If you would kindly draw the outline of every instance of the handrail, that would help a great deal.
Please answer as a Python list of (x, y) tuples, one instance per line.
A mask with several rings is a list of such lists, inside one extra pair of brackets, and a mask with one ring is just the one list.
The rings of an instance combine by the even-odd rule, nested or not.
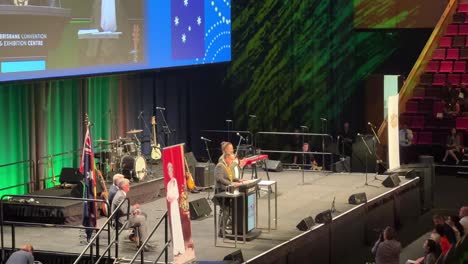
[[(31, 160), (24, 160), (11, 163), (5, 164), (0, 165), (0, 168), (2, 168), (20, 164), (29, 163), (29, 179), (33, 178), (34, 180), (35, 178), (35, 172), (36, 164), (34, 160), (30, 159)], [(28, 186), (28, 191), (29, 193), (30, 191), (30, 186), (29, 186), (31, 183), (35, 183), (35, 181), (27, 181), (29, 182), (24, 182), (24, 183), (11, 186), (8, 186), (0, 189), (0, 192), (6, 190), (22, 186)]]
[(19, 195), (5, 194), (0, 197), (0, 221), (1, 243), (1, 254), (3, 261), (5, 258), (4, 235), (4, 228), (5, 224), (10, 224), (12, 227), (12, 237), (11, 235), (12, 243), (12, 249), (15, 245), (14, 225), (17, 224), (33, 226), (52, 227), (59, 227), (75, 229), (98, 230), (98, 228), (92, 227), (87, 227), (64, 225), (53, 224), (35, 223), (31, 222), (9, 221), (4, 221), (4, 205), (5, 197), (8, 197), (7, 201), (14, 197), (25, 198), (40, 198), (47, 199), (66, 200), (88, 202), (93, 202), (95, 203), (100, 202), (104, 202), (108, 207), (109, 205), (108, 201), (99, 199), (80, 198), (70, 197), (49, 196), (33, 195)]
[[(423, 49), (404, 84), (400, 91), (399, 100), (399, 111), (400, 113), (404, 112), (406, 107), (406, 103), (409, 99), (414, 89), (420, 81), (420, 77), (424, 72), (425, 69), (428, 62), (431, 58), (433, 52), (437, 47), (439, 43), (442, 36), (451, 20), (452, 17), (455, 12), (458, 5), (458, 0), (450, 0), (446, 8), (433, 31), (429, 39)], [(383, 144), (386, 144), (388, 139), (384, 134), (385, 134), (387, 127), (387, 116), (380, 126), (378, 131), (378, 135), (381, 140)]]
[(132, 264), (137, 258), (139, 254), (140, 256), (140, 263), (144, 263), (144, 256), (143, 251), (144, 253), (144, 248), (150, 239), (163, 221), (164, 219), (165, 223), (165, 245), (163, 249), (154, 263), (155, 263), (159, 260), (163, 253), (165, 253), (165, 263), (168, 263), (168, 255), (167, 248), (169, 245), (170, 241), (168, 238), (168, 223), (167, 225), (168, 212), (166, 211), (162, 218), (157, 223), (143, 243), (142, 243), (137, 251), (134, 255), (129, 264)]
[[(119, 219), (118, 218), (118, 213), (122, 205), (127, 201), (127, 212), (126, 214), (127, 220), (122, 227), (121, 230), (123, 230), (128, 222), (130, 211), (130, 202), (128, 198), (126, 198), (119, 203), (119, 204), (111, 214), (103, 225), (96, 233), (92, 239), (90, 240), (88, 244), (83, 250), (73, 264), (78, 264), (81, 259), (91, 246), (94, 245), (96, 240), (97, 240), (104, 229), (104, 227), (109, 226), (108, 231), (108, 246), (103, 254), (104, 256), (107, 252), (110, 259), (110, 245), (115, 243), (115, 257), (118, 258), (118, 242), (119, 228), (117, 228)], [(110, 242), (110, 221), (115, 217), (116, 229), (116, 237)], [(96, 252), (98, 256), (100, 252)], [(91, 255), (92, 253), (92, 247), (91, 249)], [(98, 246), (98, 243), (95, 245)]]

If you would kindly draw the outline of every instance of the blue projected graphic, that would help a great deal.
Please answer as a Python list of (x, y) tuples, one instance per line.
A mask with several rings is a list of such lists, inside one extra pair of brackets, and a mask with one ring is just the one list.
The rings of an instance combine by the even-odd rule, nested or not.
[[(11, 23), (0, 23), (0, 61), (7, 62), (0, 71), (0, 81), (6, 81), (104, 73), (166, 68), (226, 62), (231, 60), (231, 0), (108, 0), (113, 3), (108, 10), (97, 0), (87, 2), (89, 6), (73, 5), (75, 0), (61, 0), (61, 7), (54, 6), (49, 8), (30, 6), (26, 15), (5, 16), (1, 18)], [(43, 61), (42, 67), (31, 68), (29, 64), (15, 62), (31, 61), (31, 58)], [(89, 17), (90, 23), (76, 23), (79, 19)], [(14, 9), (19, 7), (0, 5), (0, 9)], [(20, 21), (35, 20), (30, 23), (13, 23), (16, 18)], [(36, 10), (41, 16), (29, 16)], [(103, 29), (103, 19), (110, 29)], [(28, 25), (24, 29), (21, 25)], [(51, 16), (47, 15), (49, 9)], [(58, 18), (57, 14), (64, 16)]]

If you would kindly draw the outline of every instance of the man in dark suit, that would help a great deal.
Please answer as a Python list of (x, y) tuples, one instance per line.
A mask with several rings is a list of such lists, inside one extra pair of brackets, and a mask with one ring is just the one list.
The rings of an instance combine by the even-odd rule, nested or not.
[[(136, 234), (136, 227), (138, 227), (140, 236), (140, 240), (143, 241), (148, 237), (148, 232), (146, 220), (146, 214), (141, 212), (139, 204), (136, 204), (130, 208), (128, 218), (128, 226), (134, 228), (134, 234)], [(130, 189), (130, 184), (129, 180), (124, 178), (125, 179), (120, 180), (118, 186), (119, 189), (115, 195), (112, 202), (112, 211), (115, 211), (120, 203), (125, 200)], [(124, 224), (127, 218), (128, 207), (127, 202), (124, 202), (119, 210), (119, 221), (117, 231)], [(153, 245), (147, 244), (145, 250), (149, 250), (149, 248)], [(136, 240), (138, 248), (139, 242), (140, 241)], [(133, 240), (130, 234), (130, 240)]]
[[(237, 187), (241, 184), (238, 179), (235, 178), (234, 171), (232, 165), (236, 157), (233, 153), (226, 153), (222, 155), (222, 160), (218, 162), (215, 168), (214, 172), (216, 181), (215, 186), (215, 193), (220, 193), (226, 191), (228, 186), (232, 186)], [(220, 223), (220, 227), (224, 226), (227, 229), (229, 229), (231, 225), (229, 220), (230, 218), (231, 205), (227, 200), (224, 206), (224, 210), (220, 210), (220, 217), (219, 215)], [(222, 236), (222, 229), (220, 228), (219, 236)], [(216, 201), (219, 203), (222, 201)]]
[(119, 183), (123, 178), (124, 180), (124, 175), (120, 174), (115, 174), (113, 177), (113, 184), (109, 189), (108, 201), (111, 206), (112, 204), (113, 198), (114, 198), (119, 189), (118, 187)]

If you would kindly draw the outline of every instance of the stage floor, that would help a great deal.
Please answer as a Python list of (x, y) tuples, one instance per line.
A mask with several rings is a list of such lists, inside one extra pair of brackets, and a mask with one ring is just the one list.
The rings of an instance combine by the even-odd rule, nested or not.
[[(238, 249), (242, 249), (245, 261), (269, 249), (302, 233), (295, 226), (304, 218), (308, 216), (314, 217), (320, 212), (330, 209), (333, 200), (336, 196), (335, 207), (339, 213), (333, 214), (336, 216), (354, 207), (348, 203), (348, 199), (351, 194), (359, 192), (366, 192), (368, 200), (393, 189), (382, 186), (381, 181), (387, 176), (379, 175), (378, 180), (374, 179), (374, 174), (368, 174), (368, 181), (369, 185), (365, 186), (365, 174), (357, 173), (340, 173), (306, 172), (304, 176), (305, 184), (302, 184), (302, 173), (297, 171), (286, 171), (282, 172), (270, 172), (270, 179), (278, 182), (278, 229), (270, 231), (266, 230), (256, 239), (245, 244), (238, 244)], [(59, 251), (75, 253), (80, 252), (84, 247), (80, 242), (79, 231), (75, 229), (61, 229), (33, 227), (16, 227), (16, 247), (29, 242), (38, 250)], [(192, 234), (195, 245), (197, 260), (211, 261), (222, 260), (224, 256), (236, 250), (234, 248), (214, 247), (214, 232), (213, 215), (205, 218), (192, 221)], [(141, 206), (147, 212), (149, 224), (151, 228), (156, 224), (166, 209), (165, 199), (161, 198)], [(156, 247), (155, 251), (145, 253), (145, 259), (154, 260), (159, 253), (164, 243), (163, 227), (152, 240)], [(267, 192), (262, 191), (259, 201), (259, 224), (267, 227)], [(123, 238), (120, 243), (120, 257), (131, 258), (135, 250), (134, 244)], [(195, 194), (190, 194), (190, 201), (209, 196), (207, 191)], [(6, 248), (11, 246), (10, 228), (6, 228)], [(274, 194), (271, 194), (272, 218), (274, 217)], [(400, 177), (402, 185), (408, 181), (404, 177)], [(266, 174), (262, 171), (259, 176), (266, 180)], [(103, 223), (104, 219), (99, 219), (98, 223)], [(230, 246), (234, 244), (229, 242), (224, 244)]]

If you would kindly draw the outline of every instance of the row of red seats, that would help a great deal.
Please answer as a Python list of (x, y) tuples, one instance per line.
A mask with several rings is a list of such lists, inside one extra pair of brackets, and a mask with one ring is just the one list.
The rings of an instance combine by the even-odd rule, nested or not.
[(461, 74), (457, 73), (451, 73), (447, 74), (443, 73), (424, 73), (426, 74), (422, 74), (420, 80), (420, 84), (427, 85), (433, 85), (438, 86), (445, 85), (449, 83), (453, 85), (458, 86), (461, 84), (468, 84), (468, 74), (464, 73)]
[(452, 36), (457, 35), (468, 35), (468, 25), (466, 24), (451, 24), (449, 25), (448, 26), (445, 35), (448, 35)]
[(467, 36), (446, 36), (446, 35), (442, 37), (439, 44), (439, 47), (444, 47), (448, 48), (453, 47), (468, 47), (468, 45)]
[(457, 48), (439, 48), (435, 49), (432, 55), (432, 59), (435, 60), (468, 60), (468, 49), (464, 48), (461, 49)]
[(413, 99), (406, 102), (406, 113), (430, 113), (434, 116), (439, 113), (442, 113), (444, 108), (444, 102), (443, 104), (441, 100), (415, 100)]
[(428, 66), (427, 64), (426, 72), (433, 72), (452, 73), (450, 72), (459, 73), (465, 73), (467, 68), (467, 62), (465, 61), (441, 61), (431, 60), (433, 61), (429, 61)]
[(459, 3), (458, 10), (459, 13), (468, 13), (468, 3)]

